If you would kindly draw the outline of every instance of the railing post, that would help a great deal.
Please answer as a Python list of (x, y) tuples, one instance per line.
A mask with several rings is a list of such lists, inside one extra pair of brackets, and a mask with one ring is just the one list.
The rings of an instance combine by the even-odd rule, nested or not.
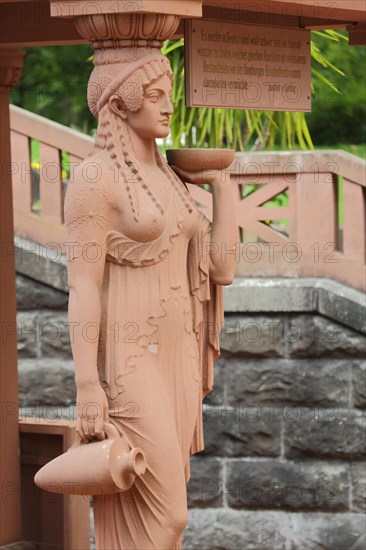
[(59, 150), (40, 141), (40, 188), (41, 210), (41, 217), (46, 220), (61, 225), (63, 220), (63, 206), (62, 183), (62, 176), (61, 155)]
[(30, 140), (29, 136), (17, 132), (11, 131), (11, 148), (13, 161), (12, 166), (13, 205), (15, 210), (29, 214), (32, 210), (32, 184), (31, 169), (30, 146)]
[(0, 381), (1, 393), (1, 469), (0, 540), (0, 545), (8, 544), (19, 541), (21, 537), (20, 471), (19, 456), (18, 411), (17, 342), (14, 243), (11, 162), (9, 107), (9, 92), (20, 77), (22, 70), (24, 53), (14, 49), (0, 49), (0, 132), (1, 176), (0, 199), (1, 241), (1, 303), (0, 307), (1, 349)]
[(315, 181), (314, 174), (305, 172), (300, 174), (296, 183), (296, 231), (295, 240), (301, 249), (301, 268), (298, 276), (322, 276), (322, 264), (326, 258), (331, 259), (331, 255), (338, 247), (337, 223), (338, 221), (337, 184), (334, 173), (327, 173), (321, 174), (321, 181)]
[(343, 252), (348, 257), (361, 265), (365, 264), (366, 232), (365, 191), (364, 188), (345, 178), (343, 180)]

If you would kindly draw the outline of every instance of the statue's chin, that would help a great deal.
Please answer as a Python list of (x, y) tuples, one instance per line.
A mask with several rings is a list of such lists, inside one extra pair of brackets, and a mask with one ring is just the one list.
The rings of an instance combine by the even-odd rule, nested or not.
[(159, 131), (159, 129), (154, 136), (156, 138), (164, 138), (168, 136), (169, 134), (169, 127), (167, 127), (165, 131), (163, 130)]
[(169, 133), (169, 126), (167, 126), (165, 131), (163, 131), (161, 132), (161, 136), (158, 137), (168, 137)]

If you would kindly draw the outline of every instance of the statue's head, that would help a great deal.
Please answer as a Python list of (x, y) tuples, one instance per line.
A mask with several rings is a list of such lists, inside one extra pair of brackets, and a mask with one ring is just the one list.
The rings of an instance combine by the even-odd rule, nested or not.
[(172, 82), (167, 72), (144, 86), (141, 94), (142, 98), (139, 102), (139, 107), (137, 110), (129, 108), (129, 97), (123, 89), (121, 94), (117, 93), (112, 95), (109, 99), (108, 105), (111, 112), (122, 120), (127, 126), (131, 136), (133, 134), (141, 139), (166, 138), (169, 134), (169, 125), (170, 117), (173, 113), (172, 96)]
[[(144, 138), (168, 137), (169, 127), (166, 122), (173, 113), (171, 99), (173, 76), (169, 61), (158, 48), (146, 47), (127, 47), (125, 48), (101, 48), (95, 50), (94, 59), (95, 67), (90, 78), (88, 88), (88, 102), (90, 110), (98, 120), (98, 126), (95, 150), (106, 150), (121, 177), (126, 183), (129, 194), (131, 180), (138, 180), (162, 214), (164, 212), (149, 190), (148, 185), (144, 180), (131, 144), (130, 131), (133, 130)], [(187, 208), (191, 211), (191, 200), (188, 194), (179, 188), (177, 177), (163, 159), (154, 140), (156, 162), (178, 189)], [(131, 205), (137, 221), (138, 208), (130, 194)], [(155, 101), (160, 95), (159, 108)]]
[(158, 48), (131, 47), (127, 48), (103, 48), (95, 50), (94, 59), (95, 67), (89, 80), (88, 89), (88, 100), (89, 108), (100, 124), (106, 115), (113, 113), (121, 118), (127, 123), (134, 120), (133, 114), (139, 112), (144, 106), (144, 100), (149, 89), (157, 80), (167, 94), (171, 92), (173, 84), (173, 75), (168, 58), (162, 54)]
[[(88, 102), (90, 110), (98, 120), (98, 127), (96, 143), (96, 148), (103, 149), (107, 146), (108, 138), (107, 126), (113, 142), (121, 138), (124, 142), (124, 147), (130, 150), (131, 146), (128, 128), (134, 129), (145, 138), (167, 137), (169, 133), (169, 126), (164, 121), (170, 118), (173, 111), (171, 101), (173, 82), (173, 75), (168, 58), (162, 54), (158, 48), (148, 47), (133, 47), (111, 48), (96, 48), (94, 56), (94, 69), (90, 77), (88, 87)], [(154, 88), (160, 96), (159, 106), (153, 104)]]

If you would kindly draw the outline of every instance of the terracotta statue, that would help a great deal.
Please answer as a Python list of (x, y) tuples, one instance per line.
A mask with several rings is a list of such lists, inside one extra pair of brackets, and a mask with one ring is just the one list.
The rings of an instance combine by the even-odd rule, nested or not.
[[(168, 60), (157, 47), (119, 47), (111, 41), (95, 49), (94, 64), (88, 87), (88, 105), (99, 122), (93, 153), (81, 164), (68, 187), (65, 204), (65, 217), (70, 295), (69, 312), (76, 377), (78, 410), (77, 431), (83, 441), (105, 438), (104, 422), (110, 421), (133, 447), (142, 448), (148, 468), (126, 492), (94, 496), (96, 547), (101, 550), (134, 549), (178, 549), (187, 520), (186, 482), (189, 478), (189, 456), (203, 449), (202, 398), (212, 389), (214, 361), (219, 353), (219, 333), (223, 323), (222, 286), (232, 283), (235, 258), (236, 227), (231, 187), (227, 172), (189, 171), (173, 170), (160, 153), (155, 141), (168, 135), (170, 118), (173, 112), (171, 99), (173, 76)], [(198, 209), (183, 181), (211, 184), (214, 204), (212, 224)]]

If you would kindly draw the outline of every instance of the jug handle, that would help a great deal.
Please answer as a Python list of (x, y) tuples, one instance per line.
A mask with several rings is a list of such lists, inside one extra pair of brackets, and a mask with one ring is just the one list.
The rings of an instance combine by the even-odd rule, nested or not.
[[(103, 429), (108, 439), (116, 439), (120, 437), (122, 437), (121, 436), (116, 427), (110, 422), (104, 422)], [(93, 440), (86, 443), (82, 441), (82, 440), (78, 433), (77, 434), (76, 432), (74, 441), (70, 448), (67, 450), (70, 450), (81, 445), (86, 445), (92, 442), (93, 441), (101, 441), (96, 438)]]

